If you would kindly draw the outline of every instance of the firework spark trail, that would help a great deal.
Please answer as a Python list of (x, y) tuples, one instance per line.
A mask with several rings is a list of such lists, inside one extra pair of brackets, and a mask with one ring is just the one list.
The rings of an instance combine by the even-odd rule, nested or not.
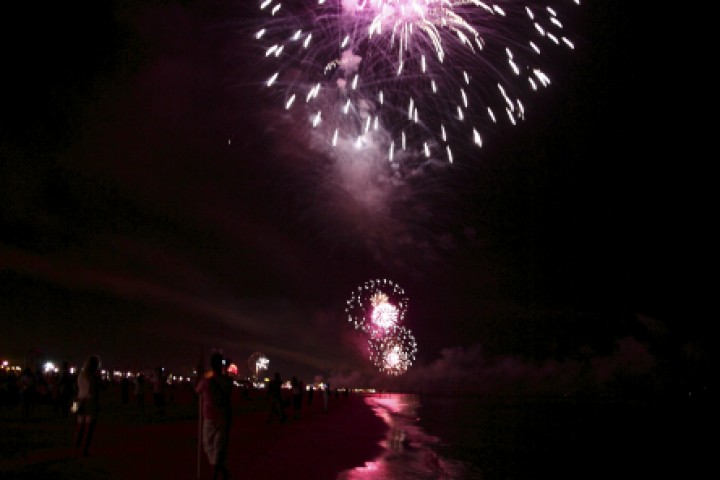
[(560, 16), (573, 4), (579, 4), (579, 0), (550, 0), (546, 3), (512, 0), (485, 2), (476, 0), (261, 0), (260, 9), (264, 16), (263, 25), (254, 35), (274, 70), (265, 83), (270, 87), (279, 87), (287, 110), (303, 105), (309, 124), (320, 132), (328, 145), (352, 144), (357, 148), (381, 146), (390, 162), (399, 162), (403, 151), (453, 161), (453, 144), (482, 146), (484, 134), (501, 122), (517, 123), (525, 118), (524, 96), (550, 84), (550, 79), (542, 67), (542, 52), (560, 47), (575, 48), (567, 36)]

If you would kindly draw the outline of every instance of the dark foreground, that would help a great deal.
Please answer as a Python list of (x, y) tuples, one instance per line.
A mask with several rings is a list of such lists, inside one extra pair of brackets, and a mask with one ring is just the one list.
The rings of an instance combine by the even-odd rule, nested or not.
[[(0, 449), (0, 479), (96, 479), (161, 478), (184, 479), (211, 478), (211, 469), (202, 453), (200, 460), (198, 477), (198, 433), (197, 408), (190, 391), (177, 391), (164, 416), (157, 415), (152, 404), (146, 405), (142, 414), (133, 402), (121, 404), (118, 393), (111, 388), (103, 396), (104, 409), (99, 419), (89, 457), (83, 458), (76, 455), (72, 446), (73, 418), (53, 417), (51, 406), (38, 406), (30, 422), (19, 422), (19, 407), (2, 407)], [(291, 419), (284, 423), (267, 423), (269, 407), (263, 395), (244, 396), (236, 394), (234, 422), (231, 435), (229, 468), (233, 477), (249, 480), (279, 478), (335, 480), (340, 472), (363, 465), (383, 451), (380, 445), (387, 429), (385, 423), (375, 415), (360, 395), (332, 397), (325, 412), (322, 398), (316, 394), (311, 405), (304, 402), (300, 419), (292, 419), (292, 409), (287, 409)]]

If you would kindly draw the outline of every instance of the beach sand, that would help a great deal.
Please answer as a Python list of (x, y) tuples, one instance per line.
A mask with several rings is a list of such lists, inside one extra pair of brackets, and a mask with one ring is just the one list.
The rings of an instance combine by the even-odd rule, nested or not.
[[(236, 393), (236, 411), (231, 434), (228, 465), (233, 478), (251, 480), (286, 478), (322, 480), (334, 480), (343, 471), (363, 466), (383, 452), (381, 442), (386, 436), (387, 426), (369, 407), (360, 393), (331, 399), (325, 412), (321, 395), (315, 395), (312, 405), (303, 404), (301, 417), (297, 420), (291, 418), (285, 423), (267, 423), (269, 407), (263, 397), (247, 399)], [(14, 423), (7, 431), (25, 430), (26, 434), (17, 435), (19, 441), (41, 431), (56, 440), (55, 444), (27, 447), (14, 445), (14, 454), (0, 453), (0, 479), (37, 479), (41, 478), (106, 479), (210, 479), (212, 471), (203, 452), (198, 456), (198, 418), (170, 419), (173, 404), (168, 407), (168, 418), (164, 420), (154, 418), (153, 405), (147, 404), (144, 422), (128, 422), (111, 415), (100, 415), (89, 457), (78, 457), (71, 445), (74, 425), (73, 420), (46, 422), (41, 419), (26, 424)], [(174, 404), (185, 403), (186, 413), (192, 403), (192, 395), (188, 393), (175, 397)], [(112, 407), (134, 409), (134, 404)]]

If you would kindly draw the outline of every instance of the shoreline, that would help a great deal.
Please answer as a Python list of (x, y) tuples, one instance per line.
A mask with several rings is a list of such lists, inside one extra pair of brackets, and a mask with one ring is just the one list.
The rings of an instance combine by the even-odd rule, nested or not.
[[(25, 452), (22, 444), (12, 445), (13, 439), (2, 440), (10, 443), (16, 453), (8, 452), (0, 454), (0, 479), (56, 478), (88, 479), (165, 478), (184, 479), (211, 478), (211, 470), (203, 451), (200, 456), (200, 474), (198, 478), (198, 428), (197, 415), (192, 418), (192, 408), (196, 408), (191, 395), (175, 395), (174, 404), (168, 406), (168, 418), (154, 421), (152, 404), (146, 405), (148, 422), (128, 422), (111, 416), (110, 412), (100, 413), (89, 458), (78, 458), (71, 445), (75, 419), (29, 422), (3, 421), (3, 430), (14, 431), (18, 441), (31, 445)], [(327, 411), (323, 411), (322, 397), (317, 394), (310, 406), (304, 398), (300, 419), (292, 420), (292, 409), (287, 409), (290, 419), (285, 423), (267, 423), (269, 405), (261, 394), (246, 399), (237, 390), (234, 394), (235, 413), (230, 437), (228, 466), (232, 477), (248, 480), (292, 477), (296, 479), (335, 480), (341, 473), (366, 464), (381, 454), (388, 427), (365, 401), (366, 393), (330, 398)], [(104, 392), (103, 399), (107, 397), (108, 408), (135, 409), (135, 404), (120, 405), (114, 392)], [(32, 436), (51, 435), (54, 444), (32, 447)], [(170, 407), (184, 408), (185, 418), (170, 418)], [(37, 439), (36, 443), (48, 442)]]

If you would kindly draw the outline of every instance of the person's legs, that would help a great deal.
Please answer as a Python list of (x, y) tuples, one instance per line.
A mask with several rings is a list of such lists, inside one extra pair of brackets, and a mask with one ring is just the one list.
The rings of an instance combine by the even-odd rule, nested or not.
[(296, 395), (293, 399), (293, 411), (294, 417), (296, 420), (300, 419), (301, 413), (301, 408), (302, 402), (301, 397), (300, 395)]
[(221, 474), (223, 479), (226, 478), (226, 471), (222, 465), (220, 464), (216, 464), (213, 470), (213, 480), (217, 480), (221, 478)]
[(75, 433), (75, 447), (76, 451), (84, 456), (89, 456), (89, 449), (92, 439), (95, 426), (95, 419), (93, 416), (85, 415), (78, 415), (78, 422)]
[(213, 467), (213, 478), (216, 478), (218, 470), (218, 450), (217, 437), (218, 433), (217, 424), (211, 420), (205, 420), (203, 423), (203, 439), (204, 449), (208, 459), (209, 464)]
[(86, 422), (86, 425), (84, 442), (82, 453), (84, 457), (89, 455), (89, 448), (91, 443), (96, 422), (94, 417), (89, 417), (89, 421)]
[(226, 464), (229, 433), (228, 428), (221, 422), (206, 421), (203, 425), (203, 438), (205, 450), (213, 472), (213, 480), (221, 479), (227, 480), (231, 477)]
[(271, 423), (273, 419), (277, 416), (280, 416), (279, 407), (278, 401), (277, 400), (273, 398), (271, 401), (271, 405), (269, 417), (268, 418), (267, 423)]
[(230, 478), (230, 474), (228, 470), (225, 466), (221, 464), (217, 464), (214, 469), (213, 472), (213, 480), (217, 480), (221, 478), (224, 480), (228, 480)]
[(281, 420), (282, 423), (285, 423), (287, 421), (288, 415), (286, 411), (287, 401), (282, 399), (280, 400), (279, 401), (279, 405)]
[(75, 436), (75, 447), (76, 451), (80, 449), (83, 441), (85, 429), (85, 423), (82, 415), (78, 415), (78, 422), (76, 427)]
[(230, 478), (230, 474), (226, 464), (229, 435), (229, 428), (227, 425), (219, 423), (216, 428), (213, 441), (216, 454), (215, 458), (216, 462), (213, 472), (213, 478), (216, 479), (222, 478), (226, 480)]

